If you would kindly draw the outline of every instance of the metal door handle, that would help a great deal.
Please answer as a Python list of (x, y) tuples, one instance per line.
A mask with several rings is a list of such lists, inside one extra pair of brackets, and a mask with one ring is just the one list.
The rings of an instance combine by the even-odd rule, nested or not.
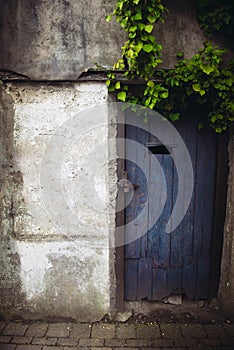
[(124, 192), (127, 193), (131, 190), (129, 189), (137, 190), (140, 186), (136, 184), (132, 184), (131, 182), (126, 179), (122, 179), (118, 181), (118, 183), (119, 187), (123, 188)]

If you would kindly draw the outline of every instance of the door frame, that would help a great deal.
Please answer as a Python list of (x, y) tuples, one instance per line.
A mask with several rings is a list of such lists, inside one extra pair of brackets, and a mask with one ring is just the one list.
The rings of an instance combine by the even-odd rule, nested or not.
[[(213, 211), (214, 215), (213, 220), (213, 233), (211, 243), (211, 252), (209, 282), (208, 300), (217, 297), (218, 290), (220, 282), (222, 253), (223, 245), (223, 238), (226, 210), (227, 191), (228, 187), (227, 181), (229, 172), (228, 161), (228, 153), (229, 133), (226, 132), (217, 136), (218, 140), (217, 145), (216, 176), (216, 183), (214, 204)], [(124, 245), (115, 248), (116, 259), (115, 263), (116, 283), (116, 309), (121, 312), (125, 310), (124, 287)], [(118, 142), (118, 138), (124, 139), (126, 130), (125, 125), (125, 117), (124, 113), (118, 113), (117, 127), (117, 176), (119, 181), (122, 178), (125, 171), (125, 160), (118, 158), (118, 154), (125, 154), (125, 146), (123, 142)], [(122, 227), (121, 234), (123, 238), (125, 233), (124, 227), (125, 223), (125, 210), (117, 211), (116, 212), (116, 227)], [(118, 192), (116, 208), (123, 203), (125, 194)]]
[[(124, 245), (115, 248), (115, 254), (116, 258), (115, 263), (116, 285), (116, 309), (121, 312), (125, 310), (124, 295)], [(117, 141), (116, 145), (117, 149), (117, 180), (118, 182), (123, 176), (125, 169), (125, 159), (119, 157), (119, 155), (125, 155), (125, 142), (118, 142), (118, 139), (125, 139), (125, 115), (123, 111), (118, 111), (117, 116)], [(124, 240), (125, 231), (124, 227), (125, 223), (125, 209), (119, 210), (117, 208), (123, 208), (122, 204), (124, 203), (124, 194), (122, 191), (118, 191), (116, 202), (116, 228), (121, 227), (121, 233), (118, 228), (118, 234), (122, 234), (121, 235)]]

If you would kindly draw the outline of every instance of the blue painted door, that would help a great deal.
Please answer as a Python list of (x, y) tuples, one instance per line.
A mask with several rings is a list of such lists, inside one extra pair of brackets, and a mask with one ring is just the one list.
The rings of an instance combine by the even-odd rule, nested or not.
[[(152, 157), (156, 157), (161, 166), (165, 177), (167, 190), (166, 201), (162, 214), (155, 224), (149, 228), (148, 232), (138, 239), (126, 245), (124, 255), (125, 277), (124, 281), (125, 289), (125, 300), (160, 300), (172, 294), (180, 293), (191, 299), (208, 299), (209, 290), (213, 215), (215, 192), (216, 166), (217, 156), (217, 137), (213, 131), (206, 130), (200, 131), (194, 127), (194, 120), (189, 121), (187, 117), (184, 121), (180, 121), (175, 124), (189, 151), (194, 170), (194, 189), (192, 199), (187, 212), (181, 223), (172, 233), (168, 234), (165, 229), (178, 193), (178, 175), (171, 154), (166, 152), (163, 147), (153, 147), (157, 140), (149, 133), (134, 126), (126, 125), (126, 138), (146, 146), (142, 152), (136, 152), (133, 147), (126, 148), (126, 158), (131, 160), (126, 160), (126, 169), (130, 182), (136, 185), (134, 191), (132, 199), (125, 209), (125, 219), (127, 224), (137, 217), (144, 208), (148, 211), (148, 218), (152, 213), (165, 195), (163, 183), (156, 194), (152, 189), (155, 183), (162, 181), (161, 177), (152, 167)], [(138, 164), (144, 164), (144, 169), (139, 168)], [(135, 228), (137, 237), (138, 224)]]

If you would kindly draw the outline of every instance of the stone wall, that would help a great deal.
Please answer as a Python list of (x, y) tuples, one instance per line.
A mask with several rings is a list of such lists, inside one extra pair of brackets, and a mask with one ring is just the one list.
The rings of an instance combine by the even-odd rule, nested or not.
[[(82, 321), (101, 319), (110, 309), (110, 298), (109, 236), (115, 224), (115, 216), (108, 213), (109, 197), (109, 190), (116, 183), (114, 166), (109, 170), (109, 161), (108, 140), (109, 130), (107, 100), (107, 89), (104, 83), (45, 84), (9, 83), (2, 86), (1, 141), (1, 165), (2, 169), (1, 202), (1, 277), (1, 309), (5, 317), (21, 316), (25, 318), (69, 318)], [(112, 189), (112, 201), (116, 192)]]
[(113, 11), (114, 0), (81, 0), (77, 1), (71, 0), (13, 0), (13, 1), (0, 1), (0, 21), (1, 25), (0, 38), (0, 68), (13, 71), (27, 76), (32, 79), (47, 80), (76, 80), (82, 72), (89, 68), (104, 69), (113, 65), (117, 58), (124, 40), (124, 32), (119, 30), (119, 25), (113, 21), (111, 27), (105, 20), (105, 16)]
[(221, 269), (221, 276), (219, 298), (223, 309), (226, 315), (233, 319), (234, 315), (234, 205), (233, 201), (234, 195), (234, 133), (232, 129), (230, 138), (229, 149), (229, 167), (228, 190), (227, 200), (226, 215), (226, 220), (224, 232), (223, 255)]
[[(0, 36), (0, 69), (9, 70), (25, 75), (34, 80), (76, 80), (85, 71), (89, 69), (104, 70), (113, 66), (120, 55), (125, 39), (125, 33), (114, 19), (109, 24), (105, 20), (105, 16), (111, 13), (115, 4), (115, 0), (57, 0), (52, 2), (48, 0), (13, 0), (13, 1), (0, 1), (0, 21), (1, 25)], [(183, 51), (186, 57), (190, 57), (202, 46), (205, 39), (203, 34), (197, 23), (195, 12), (192, 2), (185, 0), (178, 0), (175, 5), (172, 1), (166, 1), (169, 12), (165, 14), (166, 22), (155, 32), (158, 42), (162, 43), (164, 48), (163, 57), (165, 67), (172, 67), (177, 61), (176, 54)]]

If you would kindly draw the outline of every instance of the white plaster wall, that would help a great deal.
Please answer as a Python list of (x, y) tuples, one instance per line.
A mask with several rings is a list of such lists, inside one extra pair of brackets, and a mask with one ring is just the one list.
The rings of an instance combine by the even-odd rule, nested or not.
[(109, 236), (115, 225), (113, 211), (109, 212), (110, 207), (114, 208), (115, 193), (112, 189), (111, 201), (109, 197), (109, 183), (113, 187), (116, 181), (112, 165), (110, 172), (109, 162), (108, 137), (109, 131), (107, 97), (108, 92), (105, 83), (81, 83), (53, 85), (25, 84), (8, 84), (6, 91), (14, 101), (14, 170), (22, 175), (23, 181), (14, 192), (14, 214), (13, 227), (14, 237), (11, 241), (11, 253), (17, 255), (19, 260), (19, 274), (24, 298), (22, 312), (31, 317), (67, 317), (82, 321), (95, 320), (100, 318), (110, 310)]

